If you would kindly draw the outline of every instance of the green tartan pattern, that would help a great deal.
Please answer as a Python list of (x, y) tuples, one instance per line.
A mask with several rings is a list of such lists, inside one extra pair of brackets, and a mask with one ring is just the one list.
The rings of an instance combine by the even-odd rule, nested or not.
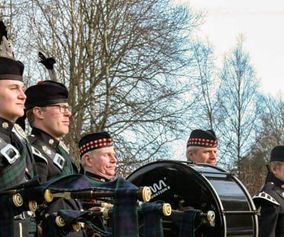
[(4, 189), (17, 185), (26, 181), (25, 178), (25, 174), (26, 162), (29, 157), (28, 156), (27, 158), (28, 154), (26, 147), (21, 153), (20, 157), (12, 164), (8, 164), (7, 166), (2, 168), (0, 174), (0, 189)]
[(137, 192), (138, 188), (134, 185), (128, 182), (122, 178), (118, 177), (115, 181), (115, 194), (113, 203), (114, 203), (113, 211), (112, 216), (112, 235), (118, 237), (139, 237), (138, 222), (137, 198)]
[(140, 208), (141, 213), (139, 218), (141, 223), (143, 219), (143, 223), (144, 224), (140, 223), (140, 226), (142, 226), (143, 233), (143, 236), (152, 237), (163, 237), (164, 235), (162, 224), (162, 216), (161, 211), (162, 207), (162, 203), (155, 202), (152, 202), (148, 203), (143, 203)]

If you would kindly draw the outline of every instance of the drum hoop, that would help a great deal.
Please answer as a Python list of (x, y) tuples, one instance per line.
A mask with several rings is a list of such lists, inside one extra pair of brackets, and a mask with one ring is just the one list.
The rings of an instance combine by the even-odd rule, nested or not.
[[(249, 201), (249, 206), (252, 211), (256, 211), (256, 208), (252, 199), (251, 196), (248, 191), (242, 183), (236, 176), (232, 174), (232, 178), (238, 183), (243, 191), (246, 195)], [(255, 224), (255, 229), (254, 227), (255, 231), (254, 232), (255, 236), (258, 236), (258, 231), (259, 233), (258, 226), (259, 226), (257, 214), (253, 215), (253, 216)]]
[[(233, 174), (232, 173), (222, 169), (222, 168), (214, 166), (207, 164), (197, 164), (206, 167), (213, 167), (219, 170), (224, 172), (226, 174), (230, 175), (230, 176), (239, 186), (245, 195), (248, 201), (248, 206), (251, 212), (252, 211), (256, 211), (256, 208), (250, 194), (249, 194), (247, 190), (241, 181)], [(226, 216), (223, 212), (224, 210), (222, 202), (218, 194), (208, 178), (204, 175), (199, 173), (201, 175), (206, 179), (208, 183), (214, 191), (214, 194), (217, 198), (219, 203), (222, 208), (221, 211), (222, 211), (222, 215), (224, 222), (224, 224), (226, 224)], [(254, 224), (255, 222), (254, 229), (254, 236), (258, 236), (258, 231), (259, 233), (258, 226), (258, 218), (256, 214), (254, 214), (253, 216)], [(224, 232), (227, 232), (227, 226), (228, 225), (224, 225)], [(225, 237), (227, 233), (225, 233)]]
[[(219, 167), (214, 166), (204, 163), (202, 163), (196, 164), (189, 161), (175, 160), (169, 160), (161, 159), (159, 160), (154, 161), (143, 165), (136, 169), (132, 172), (126, 177), (127, 181), (133, 174), (146, 167), (149, 166), (156, 164), (165, 163), (177, 164), (188, 165), (194, 165), (198, 166), (211, 167), (217, 170), (224, 172), (225, 174), (229, 174), (232, 175), (229, 172)], [(198, 173), (194, 168), (193, 170)]]
[(219, 207), (220, 205), (220, 210), (222, 214), (219, 216), (222, 216), (222, 218), (224, 226), (224, 237), (228, 236), (227, 235), (227, 227), (226, 216), (224, 212), (224, 207), (222, 202), (216, 190), (213, 186), (208, 178), (204, 175), (199, 173), (195, 170), (193, 171), (197, 172), (201, 177), (202, 175), (202, 178), (206, 180), (206, 184), (209, 186), (210, 186), (212, 193), (213, 191), (214, 197), (217, 199), (218, 203)]
[(226, 237), (227, 233), (227, 228), (226, 217), (225, 217), (223, 204), (216, 190), (213, 186), (209, 180), (204, 174), (199, 172), (190, 166), (191, 165), (204, 166), (209, 166), (226, 173), (226, 174), (229, 173), (225, 171), (218, 167), (213, 166), (206, 164), (194, 164), (190, 162), (186, 161), (166, 160), (156, 160), (158, 161), (151, 162), (144, 165), (140, 167), (131, 173), (127, 178), (127, 180), (131, 179), (131, 176), (135, 174), (139, 173), (140, 170), (145, 168), (146, 167), (151, 167), (156, 164), (161, 165), (164, 163), (171, 164), (176, 164), (189, 169), (193, 172), (195, 176), (201, 180), (212, 193), (212, 194), (216, 201), (218, 209), (220, 210), (221, 214), (220, 213), (220, 218), (222, 219), (224, 226), (224, 237)]
[[(250, 194), (243, 184), (234, 174), (223, 169), (219, 167), (214, 166), (207, 164), (197, 164), (199, 165), (207, 167), (213, 167), (219, 170), (224, 172), (226, 174), (230, 175), (230, 176), (239, 186), (245, 195), (248, 201), (248, 206), (251, 212), (252, 211), (256, 211), (256, 208)], [(258, 236), (258, 231), (259, 233), (258, 226), (258, 218), (256, 214), (254, 214), (253, 216), (254, 224), (255, 222), (254, 229), (254, 236)], [(218, 201), (222, 204), (223, 203), (219, 201), (221, 201), (218, 194), (215, 189), (212, 185), (209, 179), (203, 175), (204, 177), (210, 185), (213, 190), (215, 195), (217, 194)], [(225, 216), (226, 216), (223, 212), (224, 211), (223, 204), (222, 206), (222, 215), (224, 218), (224, 223), (226, 223), (226, 219)], [(227, 228), (225, 228), (226, 233), (227, 232)], [(227, 227), (227, 225), (224, 226)]]

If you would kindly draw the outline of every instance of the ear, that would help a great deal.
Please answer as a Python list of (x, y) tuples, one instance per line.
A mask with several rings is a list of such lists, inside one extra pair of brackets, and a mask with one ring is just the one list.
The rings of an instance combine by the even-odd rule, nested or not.
[(92, 165), (92, 158), (88, 153), (86, 154), (82, 157), (82, 159), (86, 167), (91, 167)]
[(44, 119), (43, 112), (42, 108), (38, 107), (34, 107), (32, 110), (33, 113), (35, 118), (39, 119), (43, 119), (43, 117)]
[(191, 158), (193, 153), (193, 151), (191, 150), (186, 151), (188, 152), (188, 157)]
[(275, 174), (278, 168), (278, 166), (273, 164), (274, 165), (271, 165), (270, 169), (273, 174)]

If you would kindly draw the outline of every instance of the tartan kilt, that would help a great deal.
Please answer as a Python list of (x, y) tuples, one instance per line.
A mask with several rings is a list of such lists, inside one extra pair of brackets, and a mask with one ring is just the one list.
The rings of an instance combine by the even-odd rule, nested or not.
[[(26, 158), (26, 154), (21, 154), (21, 156), (12, 164), (8, 164), (7, 166), (0, 168), (0, 189), (6, 189), (13, 186), (23, 183), (27, 180), (25, 178)], [(4, 159), (4, 157), (0, 157), (0, 159)]]

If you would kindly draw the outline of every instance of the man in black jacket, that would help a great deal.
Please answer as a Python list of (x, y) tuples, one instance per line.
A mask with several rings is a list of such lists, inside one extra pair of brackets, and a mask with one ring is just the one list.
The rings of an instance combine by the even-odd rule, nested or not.
[[(32, 148), (41, 183), (54, 178), (79, 173), (69, 155), (68, 149), (61, 139), (69, 132), (69, 127), (71, 112), (68, 102), (68, 92), (65, 86), (61, 83), (53, 81), (43, 81), (35, 85), (28, 88), (25, 93), (26, 93), (27, 99), (25, 104), (26, 108), (26, 115), (32, 128), (32, 131), (29, 140), (32, 145)], [(60, 210), (60, 209), (75, 210), (80, 210), (81, 206), (76, 200), (70, 200), (58, 199), (58, 200), (50, 204), (44, 212), (44, 214), (51, 214)], [(48, 230), (49, 229), (43, 217), (43, 221), (41, 225), (43, 230), (43, 236), (49, 236)], [(65, 236), (71, 237), (76, 236), (84, 236), (81, 231), (76, 233), (72, 232)]]
[[(24, 105), (26, 98), (24, 91), (23, 75), (24, 69), (22, 62), (15, 60), (7, 35), (6, 27), (2, 21), (0, 21), (0, 105), (0, 189), (8, 189), (31, 180), (36, 174), (35, 168), (30, 146), (26, 138), (24, 131), (14, 122), (24, 114)], [(30, 212), (19, 213), (14, 207), (1, 193), (0, 208), (1, 212), (0, 219), (0, 237), (35, 236), (36, 230), (36, 225)]]
[(264, 186), (261, 190), (259, 194), (253, 197), (256, 207), (260, 209), (259, 224), (259, 237), (284, 237), (284, 146), (275, 146), (271, 152), (269, 168), (269, 172)]
[(27, 99), (25, 104), (26, 108), (26, 114), (32, 129), (31, 135), (29, 137), (35, 157), (40, 179), (43, 182), (55, 177), (77, 173), (77, 168), (73, 163), (69, 156), (68, 148), (64, 144), (62, 139), (64, 135), (68, 134), (71, 114), (70, 108), (68, 104), (68, 92), (66, 87), (60, 83), (52, 81), (41, 81), (36, 85), (29, 87), (26, 91)]
[[(111, 181), (115, 177), (117, 161), (112, 139), (108, 132), (102, 131), (104, 132), (97, 132), (88, 134), (82, 137), (79, 142), (79, 147), (81, 162), (83, 169), (84, 174), (88, 177), (89, 180), (95, 188), (98, 183), (105, 182)], [(102, 218), (96, 218), (95, 223), (100, 230), (105, 230), (108, 228), (103, 223)], [(92, 200), (87, 200), (82, 202), (84, 209), (93, 209), (94, 207)], [(97, 232), (92, 229), (86, 227), (86, 232), (88, 237), (100, 236)]]

